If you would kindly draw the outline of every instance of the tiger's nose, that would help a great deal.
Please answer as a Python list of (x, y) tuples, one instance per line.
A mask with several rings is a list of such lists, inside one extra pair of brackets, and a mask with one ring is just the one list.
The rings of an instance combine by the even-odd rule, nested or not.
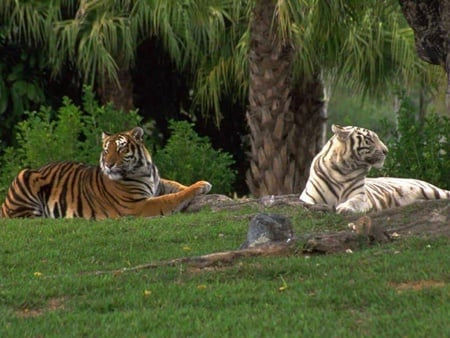
[(105, 168), (109, 169), (110, 170), (116, 167), (115, 163), (111, 163), (105, 162), (104, 164)]

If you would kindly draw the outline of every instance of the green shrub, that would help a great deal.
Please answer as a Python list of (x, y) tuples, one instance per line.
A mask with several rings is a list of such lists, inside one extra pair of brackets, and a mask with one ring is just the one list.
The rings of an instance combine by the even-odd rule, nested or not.
[[(0, 163), (0, 197), (3, 197), (11, 182), (20, 170), (24, 168), (36, 168), (51, 162), (62, 161), (74, 161), (97, 165), (101, 149), (101, 131), (115, 132), (126, 130), (140, 124), (142, 119), (136, 112), (124, 113), (115, 109), (110, 105), (100, 106), (89, 88), (85, 88), (83, 99), (83, 104), (81, 108), (72, 103), (69, 98), (64, 97), (60, 108), (56, 112), (48, 107), (43, 107), (38, 111), (26, 112), (27, 118), (16, 126), (16, 137), (18, 146), (6, 148)], [(234, 163), (230, 154), (214, 150), (207, 139), (198, 136), (188, 122), (171, 122), (170, 126), (172, 134), (166, 147), (162, 149), (154, 156), (155, 162), (164, 177), (176, 180), (186, 184), (191, 184), (198, 180), (207, 180), (212, 183), (216, 192), (230, 193), (235, 179), (235, 172), (229, 168)]]
[(48, 107), (43, 107), (38, 111), (26, 112), (27, 118), (16, 126), (17, 147), (10, 147), (6, 149), (1, 160), (0, 175), (0, 195), (3, 195), (13, 179), (22, 168), (35, 168), (51, 162), (68, 160), (93, 164), (98, 164), (101, 147), (101, 131), (116, 132), (130, 128), (139, 124), (142, 119), (136, 112), (124, 113), (115, 109), (110, 105), (99, 106), (90, 88), (86, 87), (84, 91), (82, 109), (74, 104), (65, 96), (61, 106), (57, 112)]
[(411, 101), (408, 97), (403, 97), (398, 117), (398, 129), (392, 131), (392, 137), (388, 141), (389, 153), (387, 157), (384, 169), (385, 176), (406, 177), (415, 178), (424, 180), (443, 188), (450, 189), (450, 119), (444, 116), (440, 116), (434, 113), (428, 114), (422, 122), (415, 119), (416, 114)]
[(236, 174), (231, 168), (234, 162), (231, 155), (222, 151), (213, 149), (208, 138), (198, 136), (193, 129), (193, 125), (184, 121), (170, 121), (169, 127), (172, 132), (166, 146), (155, 153), (154, 160), (160, 171), (161, 176), (170, 179), (178, 181), (185, 184), (190, 184), (200, 180), (206, 180), (213, 184), (213, 192), (220, 193), (231, 193)]

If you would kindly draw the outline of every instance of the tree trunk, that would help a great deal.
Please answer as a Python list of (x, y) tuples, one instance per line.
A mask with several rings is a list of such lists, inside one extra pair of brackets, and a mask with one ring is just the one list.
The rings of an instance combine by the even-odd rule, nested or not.
[(323, 144), (322, 133), (322, 127), (324, 120), (323, 86), (319, 76), (305, 77), (303, 82), (299, 85), (294, 85), (292, 76), (293, 48), (289, 42), (283, 41), (277, 34), (276, 20), (274, 20), (275, 0), (260, 0), (255, 7), (251, 24), (249, 56), (250, 79), (249, 90), (249, 109), (247, 113), (247, 120), (250, 131), (251, 152), (250, 157), (250, 168), (247, 174), (246, 181), (251, 193), (256, 197), (267, 195), (275, 195), (295, 193), (300, 193), (304, 186), (308, 176), (310, 163), (313, 157)]
[(133, 90), (133, 81), (131, 73), (128, 67), (123, 67), (118, 70), (118, 75), (119, 85), (113, 80), (106, 77), (101, 83), (98, 92), (101, 98), (102, 104), (110, 103), (110, 102), (114, 105), (115, 109), (122, 110), (126, 113), (134, 109)]
[(447, 84), (446, 101), (447, 109), (450, 113), (450, 0), (399, 0), (404, 16), (414, 32), (416, 48), (419, 57), (423, 60), (429, 63), (442, 66), (447, 74)]

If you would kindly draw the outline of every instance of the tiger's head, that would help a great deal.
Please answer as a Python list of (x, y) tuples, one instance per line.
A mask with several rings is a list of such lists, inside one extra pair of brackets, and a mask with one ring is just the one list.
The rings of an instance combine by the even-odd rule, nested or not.
[(119, 180), (127, 178), (147, 176), (151, 176), (156, 167), (152, 163), (151, 157), (143, 142), (144, 131), (141, 127), (136, 127), (131, 130), (114, 134), (102, 133), (102, 143), (103, 149), (100, 158), (100, 166), (103, 173), (113, 180)]
[(358, 167), (367, 167), (382, 168), (388, 151), (388, 149), (385, 144), (381, 141), (376, 133), (370, 130), (364, 128), (349, 126), (344, 127), (336, 125), (332, 125), (332, 130), (336, 139), (342, 147), (341, 156), (348, 162), (350, 162)]

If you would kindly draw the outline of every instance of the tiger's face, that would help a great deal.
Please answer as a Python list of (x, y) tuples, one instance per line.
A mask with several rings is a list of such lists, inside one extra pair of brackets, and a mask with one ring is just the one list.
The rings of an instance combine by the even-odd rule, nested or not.
[(111, 135), (106, 133), (102, 133), (102, 142), (103, 150), (100, 157), (100, 166), (103, 173), (113, 180), (118, 180), (126, 178), (146, 175), (150, 175), (153, 167), (150, 155), (143, 143), (143, 131), (141, 127), (137, 127), (132, 130)]
[(385, 144), (381, 141), (376, 133), (370, 130), (364, 128), (348, 126), (343, 127), (337, 125), (333, 125), (332, 130), (338, 140), (345, 145), (345, 150), (344, 154), (352, 161), (361, 166), (370, 166), (378, 169), (382, 168), (388, 151), (388, 149)]

